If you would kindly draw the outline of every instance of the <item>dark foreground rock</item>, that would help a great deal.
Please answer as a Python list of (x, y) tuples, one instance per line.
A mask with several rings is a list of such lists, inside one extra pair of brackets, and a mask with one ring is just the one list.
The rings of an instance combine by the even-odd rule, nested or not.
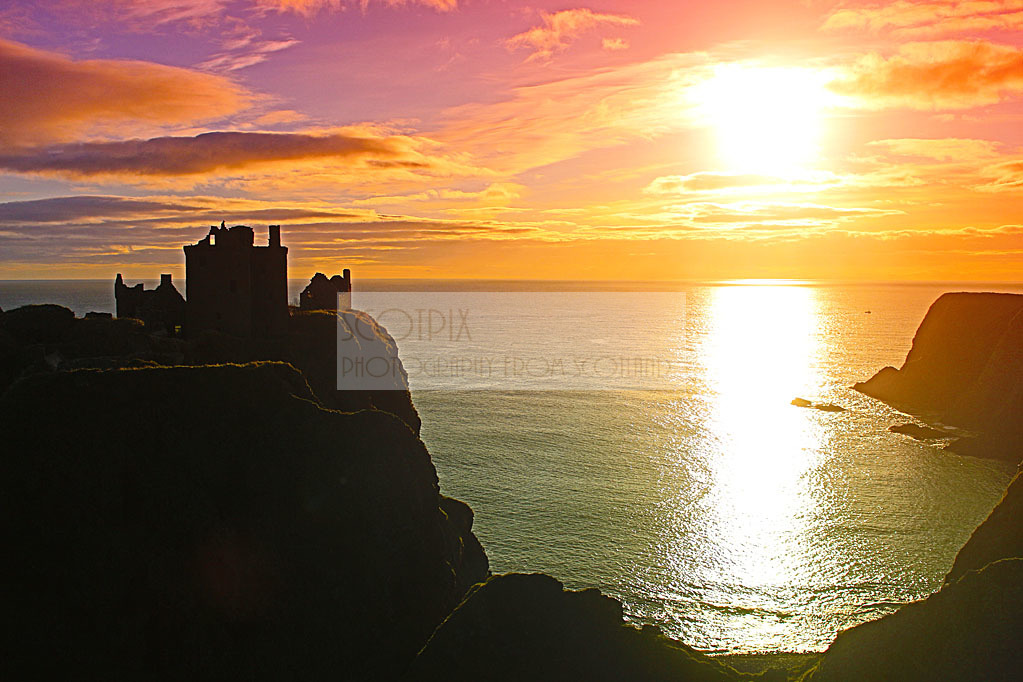
[(805, 678), (806, 682), (893, 681), (907, 682), (1019, 680), (1023, 664), (1023, 650), (1017, 637), (1023, 629), (1023, 559), (1003, 559), (969, 573), (925, 600), (903, 607), (897, 613), (841, 632), (817, 665)]
[(324, 409), (299, 372), (279, 362), (248, 365), (39, 372), (15, 382), (0, 399), (0, 430), (4, 440), (3, 477), (4, 514), (9, 531), (4, 553), (8, 595), (7, 679), (267, 679), (391, 679), (402, 671), (470, 585), (487, 577), (487, 561), (471, 531), (471, 511), (459, 502), (441, 498), (429, 453), (407, 424), (392, 415), (370, 409), (348, 414)]
[[(556, 579), (540, 574), (509, 574), (494, 577), (475, 588), (443, 624), (415, 660), (408, 679), (420, 681), (516, 681), (520, 680), (655, 681), (692, 681), (721, 682), (751, 678), (664, 636), (654, 627), (638, 629), (623, 622), (622, 605), (594, 590), (566, 591)], [(786, 679), (782, 672), (755, 679)]]
[(906, 606), (893, 614), (842, 632), (821, 659), (817, 667), (803, 679), (807, 682), (894, 680), (909, 682), (996, 680), (1019, 680), (1023, 669), (1023, 650), (1018, 639), (1023, 627), (1023, 554), (1023, 475), (1018, 474), (1009, 486), (1003, 499), (959, 552), (941, 590), (926, 599)]
[(912, 347), (902, 368), (886, 367), (869, 380), (855, 385), (856, 389), (905, 411), (978, 432), (977, 436), (951, 444), (948, 448), (959, 453), (1019, 462), (1023, 454), (1023, 355), (1023, 295), (986, 293), (951, 293), (940, 296), (929, 309), (914, 338)]
[[(287, 362), (302, 371), (315, 395), (325, 406), (344, 411), (376, 409), (396, 414), (418, 434), (420, 427), (420, 418), (411, 401), (407, 381), (394, 340), (372, 317), (362, 312), (292, 311), (286, 336), (273, 339), (244, 339), (209, 330), (187, 340), (147, 332), (139, 320), (96, 317), (76, 318), (70, 310), (57, 305), (31, 305), (0, 313), (0, 392), (19, 376), (71, 369), (220, 364), (265, 361)], [(360, 341), (367, 355), (392, 359), (397, 369), (392, 385), (386, 390), (358, 391), (338, 391), (336, 366), (338, 322), (345, 329), (358, 327)]]
[(975, 530), (966, 544), (958, 553), (952, 568), (946, 578), (946, 583), (954, 582), (965, 575), (968, 571), (979, 569), (996, 560), (1008, 557), (1023, 557), (1023, 475), (1017, 474), (1009, 485), (1003, 498), (983, 523)]

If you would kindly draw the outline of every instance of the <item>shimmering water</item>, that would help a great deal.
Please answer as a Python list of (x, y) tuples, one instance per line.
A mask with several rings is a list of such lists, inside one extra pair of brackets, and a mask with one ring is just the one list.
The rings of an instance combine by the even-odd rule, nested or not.
[[(887, 364), (901, 364), (927, 306), (943, 291), (977, 288), (964, 286), (677, 286), (685, 295), (687, 313), (638, 307), (625, 327), (661, 352), (677, 351), (685, 369), (675, 391), (413, 391), (423, 420), (423, 438), (433, 455), (444, 493), (467, 501), (476, 511), (476, 531), (486, 548), (494, 571), (545, 571), (573, 587), (596, 587), (622, 600), (631, 620), (659, 624), (668, 634), (700, 649), (725, 652), (823, 650), (841, 628), (877, 617), (936, 589), (960, 546), (999, 499), (1012, 468), (990, 461), (960, 457), (886, 431), (905, 416), (848, 388)], [(0, 307), (47, 301), (63, 303), (79, 312), (113, 309), (108, 282), (0, 284)], [(833, 413), (790, 406), (795, 396), (841, 404), (848, 411)], [(409, 289), (409, 283), (381, 283), (381, 288)], [(509, 334), (509, 349), (523, 341)]]
[[(960, 457), (887, 431), (903, 415), (848, 388), (888, 364), (901, 364), (925, 309), (946, 287), (705, 286), (688, 288), (684, 331), (669, 317), (638, 320), (656, 341), (685, 344), (690, 378), (675, 392), (417, 392), (414, 400), (423, 418), (423, 438), (433, 454), (445, 493), (469, 502), (476, 511), (476, 531), (488, 551), (494, 571), (545, 571), (573, 587), (595, 586), (621, 599), (631, 620), (659, 624), (668, 634), (702, 650), (737, 652), (823, 650), (840, 629), (883, 615), (938, 588), (960, 546), (1000, 497), (1012, 471), (992, 461)], [(790, 406), (795, 396), (837, 403), (848, 411), (833, 413)]]

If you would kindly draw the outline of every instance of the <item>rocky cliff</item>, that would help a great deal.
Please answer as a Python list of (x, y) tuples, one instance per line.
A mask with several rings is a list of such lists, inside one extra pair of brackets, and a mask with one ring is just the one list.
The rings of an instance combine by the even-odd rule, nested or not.
[(984, 293), (948, 293), (938, 298), (929, 309), (914, 338), (911, 349), (901, 369), (886, 367), (870, 379), (855, 386), (857, 390), (924, 418), (973, 431), (973, 436), (960, 439), (949, 447), (958, 453), (1004, 459), (1018, 463), (1023, 457), (1023, 300), (1023, 295)]
[(862, 682), (898, 680), (904, 682), (1019, 680), (1023, 660), (1023, 649), (1019, 645), (1018, 634), (1023, 626), (1023, 559), (1011, 558), (993, 562), (978, 570), (969, 572), (927, 599), (905, 606), (894, 614), (841, 632), (813, 671), (807, 674), (806, 682)]
[(968, 571), (977, 570), (999, 559), (1010, 557), (1023, 557), (1023, 475), (1017, 474), (1010, 484), (1003, 498), (983, 523), (975, 530), (966, 544), (957, 555), (952, 568), (945, 580), (946, 583), (955, 582), (964, 576)]
[(1023, 669), (1023, 648), (1019, 647), (1018, 633), (1023, 631), (1023, 476), (1017, 474), (1000, 503), (977, 529), (958, 555), (942, 589), (928, 598), (906, 606), (893, 614), (842, 632), (812, 671), (805, 676), (804, 682), (895, 680), (911, 682), (930, 682), (936, 680), (1018, 680)]
[[(1005, 496), (959, 552), (941, 590), (925, 599), (904, 607), (894, 614), (841, 632), (815, 668), (805, 675), (805, 682), (905, 680), (911, 682), (941, 680), (1019, 680), (1023, 669), (1023, 648), (1019, 647), (1018, 634), (1023, 628), (1023, 476), (1018, 474), (1008, 486)], [(933, 304), (918, 331), (903, 368), (886, 368), (857, 389), (906, 410), (978, 431), (978, 436), (952, 446), (959, 451), (1020, 461), (1023, 406), (1023, 296), (995, 294), (945, 294)]]
[(13, 679), (91, 678), (96, 679), (389, 679), (398, 675), (468, 588), (488, 575), (487, 559), (471, 531), (471, 511), (462, 503), (441, 497), (430, 455), (411, 429), (395, 416), (371, 409), (344, 413), (323, 408), (299, 371), (281, 362), (240, 365), (42, 372), (17, 381), (0, 399), (0, 433), (4, 433), (4, 514), (13, 530), (4, 555), (14, 602), (6, 614), (20, 626), (7, 663), (21, 669)]
[(472, 532), (472, 509), (439, 493), (436, 471), (418, 435), (419, 421), (401, 371), (388, 391), (337, 391), (335, 366), (337, 326), (360, 324), (366, 352), (399, 360), (393, 339), (365, 313), (295, 313), (287, 336), (267, 342), (210, 333), (186, 340), (147, 333), (137, 321), (99, 316), (77, 318), (66, 308), (44, 304), (0, 313), (0, 430), (4, 437), (3, 498), (11, 535), (5, 562), (14, 599), (8, 617), (22, 624), (6, 668), (16, 667), (15, 679), (74, 677), (114, 679), (394, 679), (471, 586), (490, 575), (486, 555)]

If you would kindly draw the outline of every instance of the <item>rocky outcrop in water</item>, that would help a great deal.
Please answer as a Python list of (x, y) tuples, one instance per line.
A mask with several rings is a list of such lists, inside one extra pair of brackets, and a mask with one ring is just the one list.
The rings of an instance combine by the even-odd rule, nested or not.
[(407, 424), (390, 414), (374, 410), (344, 413), (323, 408), (299, 371), (280, 362), (242, 365), (36, 372), (14, 383), (0, 399), (0, 432), (4, 436), (3, 500), (9, 532), (4, 561), (11, 599), (5, 614), (16, 629), (5, 663), (15, 679), (391, 679), (400, 673), (470, 586), (488, 576), (487, 560), (471, 531), (471, 509), (441, 496), (429, 453)]
[[(1023, 475), (1017, 473), (1001, 501), (958, 554), (941, 590), (927, 598), (904, 607), (895, 613), (841, 632), (814, 669), (801, 678), (806, 682), (893, 680), (920, 682), (939, 680), (1017, 680), (1023, 667), (1023, 648), (1019, 647), (1018, 634), (1023, 628)], [(935, 302), (917, 333), (903, 369), (886, 368), (857, 389), (908, 411), (977, 430), (979, 436), (954, 445), (957, 451), (1018, 461), (1021, 455), (1023, 400), (1023, 296), (992, 294), (946, 294)], [(911, 423), (890, 429), (920, 438), (938, 438), (948, 434)]]
[(791, 405), (799, 407), (815, 409), (827, 412), (843, 412), (847, 410), (843, 407), (832, 403), (818, 402), (808, 400), (800, 397), (795, 397), (790, 403)]
[(916, 440), (936, 440), (950, 437), (950, 434), (937, 429), (912, 423), (904, 423), (890, 426), (888, 430), (893, 433), (897, 433), (908, 436)]
[(869, 380), (855, 385), (855, 389), (910, 413), (974, 431), (975, 437), (961, 439), (948, 447), (958, 453), (1003, 459), (1018, 463), (1023, 456), (1023, 357), (1023, 295), (986, 293), (950, 293), (940, 296), (929, 309), (914, 338), (912, 347), (902, 368), (886, 367)]

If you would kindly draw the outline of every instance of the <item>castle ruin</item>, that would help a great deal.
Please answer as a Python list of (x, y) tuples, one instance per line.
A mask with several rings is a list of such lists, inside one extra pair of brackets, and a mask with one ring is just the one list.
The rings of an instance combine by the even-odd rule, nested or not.
[[(244, 338), (272, 338), (287, 335), (290, 316), (287, 277), (287, 247), (281, 246), (280, 225), (270, 225), (266, 246), (255, 246), (253, 228), (243, 225), (228, 227), (222, 222), (220, 226), (211, 226), (207, 236), (195, 244), (184, 246), (186, 273), (186, 294), (184, 299), (171, 282), (171, 275), (162, 275), (160, 287), (147, 291), (141, 283), (131, 288), (125, 285), (119, 273), (115, 281), (117, 317), (141, 318), (147, 327), (173, 334), (182, 330), (189, 336), (212, 330)], [(328, 279), (322, 272), (315, 275), (300, 296), (300, 310), (346, 310), (351, 308), (351, 272), (346, 268), (342, 274)]]
[(117, 273), (114, 290), (117, 318), (133, 318), (141, 320), (149, 331), (162, 332), (172, 336), (180, 332), (185, 321), (186, 302), (173, 284), (171, 274), (162, 274), (160, 285), (153, 290), (145, 290), (143, 282), (130, 287), (125, 285), (121, 274)]
[(205, 330), (214, 330), (240, 337), (270, 338), (285, 335), (288, 329), (287, 248), (281, 245), (280, 225), (270, 225), (267, 246), (254, 246), (254, 231), (250, 226), (239, 225), (228, 228), (222, 223), (220, 227), (212, 226), (207, 236), (196, 244), (184, 246), (186, 266), (186, 333), (191, 336)]

